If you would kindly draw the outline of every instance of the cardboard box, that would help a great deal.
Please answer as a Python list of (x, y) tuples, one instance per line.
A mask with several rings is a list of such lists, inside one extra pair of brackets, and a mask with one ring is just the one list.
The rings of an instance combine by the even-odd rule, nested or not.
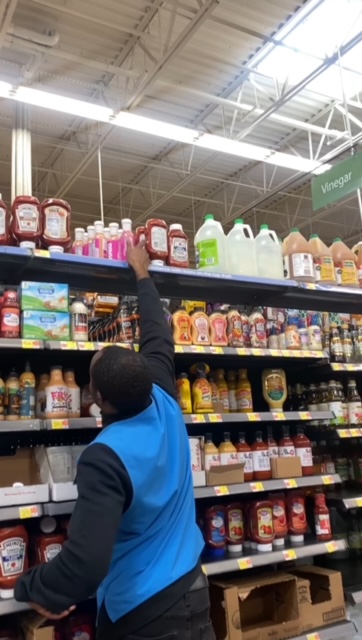
[(23, 633), (24, 640), (55, 640), (55, 630), (54, 626), (49, 623), (46, 619), (40, 616), (34, 612), (30, 612), (23, 615), (20, 620), (20, 626)]
[(22, 338), (26, 339), (45, 340), (62, 340), (67, 341), (70, 337), (70, 314), (68, 313), (53, 312), (47, 311), (36, 311), (26, 310), (22, 312)]
[(232, 465), (224, 465), (212, 467), (209, 471), (206, 472), (206, 484), (209, 486), (215, 486), (244, 483), (244, 463), (239, 463)]
[(274, 479), (293, 478), (302, 476), (302, 472), (301, 459), (297, 456), (295, 457), (280, 457), (271, 459), (271, 464), (272, 476)]
[(77, 487), (73, 481), (61, 482), (55, 482), (50, 467), (45, 448), (43, 447), (38, 447), (36, 451), (36, 456), (40, 471), (40, 476), (43, 482), (48, 483), (51, 499), (53, 502), (71, 501), (76, 500), (78, 496)]
[(290, 573), (297, 577), (298, 598), (302, 627), (302, 632), (307, 632), (313, 629), (336, 623), (346, 619), (346, 614), (342, 578), (341, 572), (312, 566), (303, 566), (292, 570)]
[(275, 573), (244, 580), (232, 580), (211, 582), (210, 587), (211, 609), (211, 617), (217, 640), (284, 640), (298, 634), (300, 629), (300, 619), (297, 588), (297, 579), (285, 573)]
[[(49, 502), (49, 487), (46, 481), (42, 482), (41, 477), (34, 450), (30, 449), (17, 449), (15, 456), (7, 456), (1, 457), (0, 472), (0, 501), (2, 506), (10, 506)], [(16, 483), (24, 486), (13, 486)]]
[(65, 284), (45, 283), (22, 281), (19, 289), (21, 310), (48, 311), (65, 312), (69, 312), (69, 286)]

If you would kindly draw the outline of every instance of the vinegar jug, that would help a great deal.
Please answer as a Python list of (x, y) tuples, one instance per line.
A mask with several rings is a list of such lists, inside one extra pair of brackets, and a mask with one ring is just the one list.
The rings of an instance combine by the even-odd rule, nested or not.
[(258, 276), (266, 278), (280, 279), (284, 279), (282, 249), (275, 231), (270, 230), (267, 224), (261, 225), (259, 234), (255, 237), (255, 245), (257, 272)]
[(356, 265), (358, 273), (358, 278), (359, 286), (362, 287), (362, 241), (361, 241), (355, 245), (352, 249), (352, 252), (355, 254), (356, 258)]
[(205, 215), (205, 221), (196, 234), (194, 242), (196, 251), (196, 263), (197, 269), (217, 273), (227, 273), (228, 269), (225, 236), (220, 223), (216, 222), (212, 214)]
[(332, 257), (334, 262), (337, 285), (349, 287), (358, 287), (358, 276), (356, 262), (356, 257), (352, 250), (351, 250), (344, 244), (340, 238), (336, 238), (333, 242), (331, 249), (332, 253)]
[(228, 261), (228, 270), (231, 275), (245, 276), (256, 276), (257, 273), (254, 236), (251, 227), (244, 223), (242, 219), (236, 219), (233, 227), (226, 238), (226, 245)]

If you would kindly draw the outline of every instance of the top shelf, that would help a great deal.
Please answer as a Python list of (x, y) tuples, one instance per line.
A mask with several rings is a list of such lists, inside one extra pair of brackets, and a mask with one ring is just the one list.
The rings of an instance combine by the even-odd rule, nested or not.
[[(310, 284), (301, 284), (291, 280), (279, 280), (250, 277), (240, 277), (206, 273), (194, 270), (163, 267), (150, 269), (161, 296), (185, 299), (207, 300), (211, 302), (222, 302), (234, 304), (261, 304), (275, 307), (296, 308), (325, 311), (359, 312), (361, 307), (362, 289), (346, 289)], [(66, 282), (73, 288), (86, 290), (91, 287), (101, 293), (110, 293), (136, 295), (135, 279), (126, 264), (104, 259), (86, 258), (69, 254), (51, 255), (44, 251), (41, 255), (34, 255), (29, 250), (12, 247), (0, 247), (0, 279), (6, 284), (18, 284), (22, 280)]]

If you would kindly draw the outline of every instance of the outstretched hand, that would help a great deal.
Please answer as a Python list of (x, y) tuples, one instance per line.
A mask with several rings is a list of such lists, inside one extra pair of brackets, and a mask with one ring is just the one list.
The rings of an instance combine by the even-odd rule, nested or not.
[(69, 607), (68, 609), (58, 614), (55, 614), (47, 610), (41, 606), (35, 603), (31, 602), (28, 602), (29, 606), (37, 612), (38, 614), (47, 619), (56, 621), (62, 619), (66, 617), (72, 612), (74, 611), (76, 607), (74, 606)]
[(138, 280), (145, 277), (148, 277), (148, 269), (150, 264), (150, 260), (147, 252), (145, 246), (145, 242), (141, 241), (138, 245), (134, 246), (130, 240), (127, 245), (127, 258), (128, 264), (132, 267)]

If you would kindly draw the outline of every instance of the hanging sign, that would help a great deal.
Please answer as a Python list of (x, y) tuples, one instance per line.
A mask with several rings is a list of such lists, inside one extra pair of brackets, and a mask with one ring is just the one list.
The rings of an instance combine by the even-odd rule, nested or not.
[(313, 210), (315, 211), (329, 204), (339, 200), (362, 187), (362, 152), (346, 159), (326, 172), (313, 178), (311, 185)]

